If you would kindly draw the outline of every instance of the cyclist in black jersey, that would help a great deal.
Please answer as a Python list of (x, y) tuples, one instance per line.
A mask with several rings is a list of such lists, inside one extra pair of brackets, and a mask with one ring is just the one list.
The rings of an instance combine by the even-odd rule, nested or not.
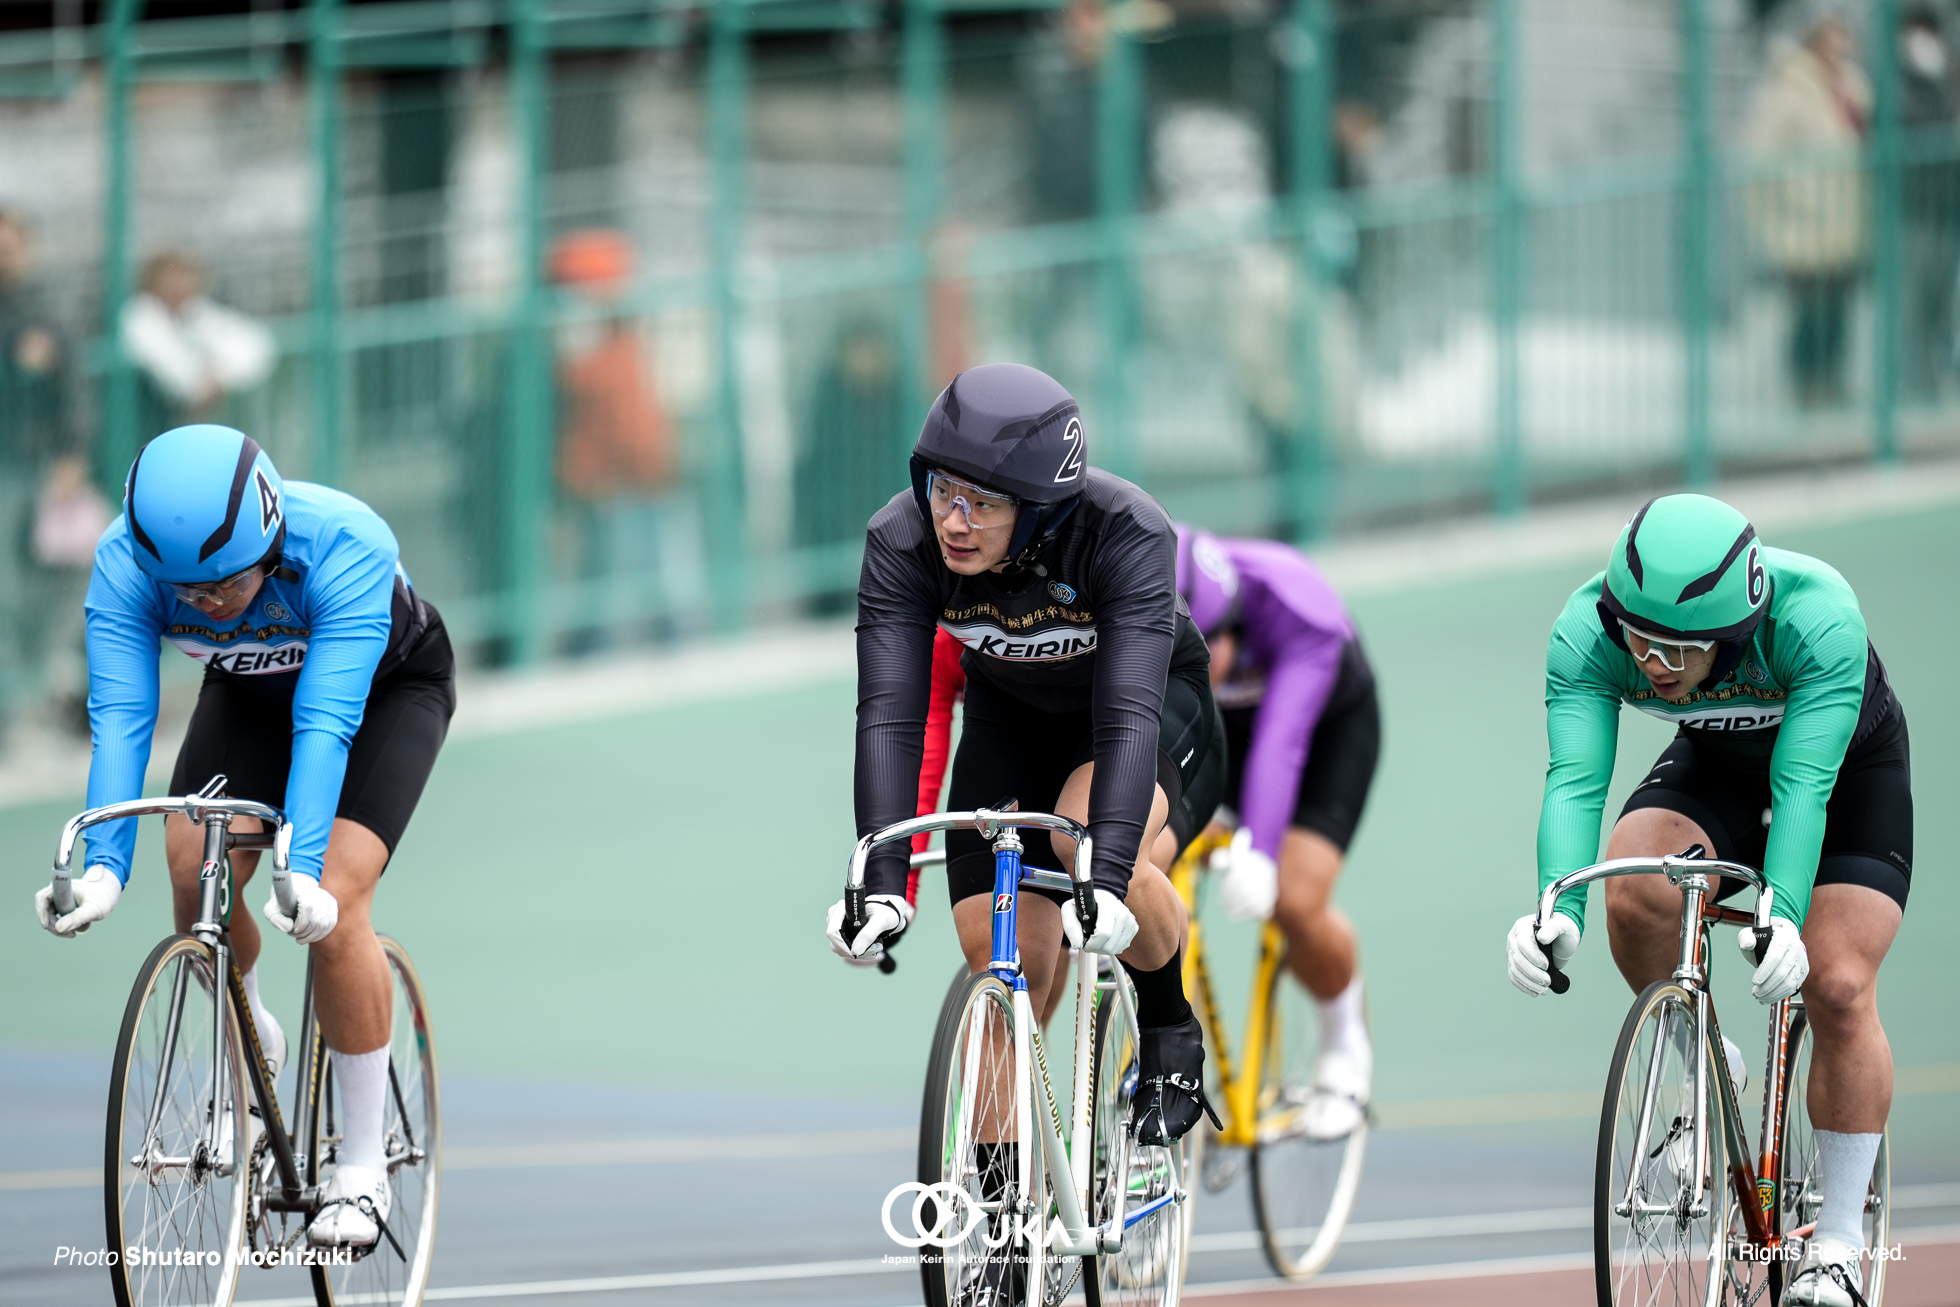
[[(1146, 1143), (1178, 1138), (1195, 1124), (1203, 1107), (1201, 1031), (1180, 984), (1186, 914), (1165, 873), (1222, 797), (1225, 769), (1224, 732), (1211, 694), (1208, 652), (1175, 585), (1175, 534), (1163, 507), (1137, 487), (1088, 465), (1080, 411), (1063, 386), (1032, 367), (996, 363), (962, 372), (934, 402), (912, 455), (912, 488), (895, 496), (869, 523), (859, 595), (855, 806), (859, 836), (915, 815), (936, 624), (961, 639), (968, 689), (948, 800), (952, 810), (987, 806), (1013, 795), (1025, 810), (1055, 811), (1086, 823), (1092, 834), (1097, 930), (1085, 941), (1068, 896), (1024, 890), (1019, 914), (1020, 952), (1034, 1010), (1044, 1011), (1065, 934), (1075, 946), (1119, 956), (1136, 984), (1141, 1032), (1137, 1130)], [(872, 957), (909, 925), (906, 848), (887, 844), (867, 866), (868, 923), (847, 941), (842, 902), (830, 909), (828, 932), (834, 950), (847, 957)], [(977, 974), (990, 960), (992, 857), (977, 833), (949, 832), (947, 850), (954, 919), (969, 965)], [(1030, 865), (1070, 866), (1074, 842), (1025, 831)]]

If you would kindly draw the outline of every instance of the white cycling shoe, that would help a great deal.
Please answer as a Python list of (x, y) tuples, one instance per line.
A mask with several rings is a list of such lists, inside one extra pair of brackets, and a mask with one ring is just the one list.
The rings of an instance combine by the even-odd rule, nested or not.
[(359, 1167), (341, 1166), (336, 1168), (322, 1196), (324, 1204), (308, 1226), (308, 1242), (315, 1247), (369, 1247), (377, 1242), (391, 1209), (391, 1191), (386, 1172)]
[(1862, 1292), (1863, 1249), (1826, 1236), (1813, 1239), (1806, 1248), (1804, 1256), (1781, 1299), (1781, 1307), (1865, 1307)]
[(1348, 1137), (1364, 1122), (1371, 1093), (1372, 1071), (1372, 1051), (1365, 1046), (1357, 1051), (1330, 1051), (1322, 1054), (1316, 1062), (1310, 1090), (1305, 1099), (1301, 1117), (1301, 1131), (1307, 1138), (1316, 1142), (1334, 1142)]

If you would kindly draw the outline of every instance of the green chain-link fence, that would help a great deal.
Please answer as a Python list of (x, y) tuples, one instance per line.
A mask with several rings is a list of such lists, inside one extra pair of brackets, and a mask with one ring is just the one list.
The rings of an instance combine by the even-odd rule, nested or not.
[[(1394, 519), (1496, 509), (1612, 484), (1705, 480), (1723, 469), (1898, 455), (1954, 442), (1954, 294), (1960, 263), (1960, 96), (1923, 76), (1901, 14), (1881, 0), (1838, 48), (1827, 33), (1710, 0), (1486, 0), (1482, 3), (1035, 4), (1012, 0), (799, 0), (683, 7), (652, 0), (332, 0), (197, 19), (147, 21), (138, 0), (107, 0), (100, 25), (0, 35), (0, 201), (24, 254), (0, 265), (0, 442), (10, 642), (0, 660), (14, 702), (60, 688), (73, 631), (39, 617), (74, 602), (83, 572), (33, 543), (62, 453), (82, 450), (110, 500), (139, 442), (173, 422), (206, 415), (250, 429), (290, 476), (330, 481), (368, 500), (394, 525), (412, 573), (478, 660), (524, 662), (797, 613), (848, 609), (864, 519), (905, 484), (905, 455), (929, 395), (961, 366), (1012, 358), (1051, 370), (1084, 401), (1094, 461), (1141, 482), (1177, 514), (1225, 531), (1308, 539)], [(140, 297), (166, 298), (173, 267), (273, 346), (265, 365), (174, 391), (128, 320)], [(42, 323), (59, 357), (20, 342)]]

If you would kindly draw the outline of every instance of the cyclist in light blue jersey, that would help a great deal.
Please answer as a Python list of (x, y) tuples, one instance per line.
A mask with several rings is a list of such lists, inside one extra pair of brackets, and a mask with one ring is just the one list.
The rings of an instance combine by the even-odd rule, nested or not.
[[(269, 457), (244, 433), (214, 424), (166, 431), (141, 450), (128, 475), (123, 512), (99, 541), (86, 604), (93, 746), (87, 801), (92, 808), (141, 796), (159, 704), (159, 640), (205, 664), (204, 682), (169, 785), (171, 794), (193, 793), (220, 772), (230, 778), (227, 794), (282, 808), (292, 823), (293, 917), (268, 899), (266, 917), (313, 951), (319, 1019), (332, 1058), (344, 1125), (335, 1172), (308, 1236), (315, 1245), (372, 1245), (391, 1206), (382, 1134), (391, 1014), (390, 974), (368, 915), (374, 891), (417, 803), (454, 711), (453, 656), (440, 616), (410, 586), (389, 526), (360, 500), (323, 486), (282, 480)], [(74, 883), (75, 910), (57, 917), (49, 887), (36, 896), (41, 924), (67, 938), (109, 915), (128, 881), (136, 829), (125, 820), (91, 835), (86, 875)], [(180, 816), (165, 823), (177, 930), (186, 931), (196, 913), (203, 832)], [(259, 1000), (256, 971), (261, 935), (248, 912), (230, 918), (231, 940), (253, 1016), (276, 1074), (286, 1054), (284, 1035)], [(251, 879), (258, 853), (232, 855), (240, 888)]]

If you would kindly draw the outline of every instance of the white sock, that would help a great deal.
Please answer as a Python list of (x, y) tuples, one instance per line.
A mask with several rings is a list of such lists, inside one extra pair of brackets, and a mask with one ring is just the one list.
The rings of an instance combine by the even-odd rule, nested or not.
[(1746, 1088), (1748, 1081), (1747, 1068), (1741, 1048), (1724, 1034), (1722, 1039), (1736, 1093), (1739, 1097)]
[(1365, 1021), (1362, 976), (1357, 972), (1350, 983), (1341, 993), (1329, 1000), (1316, 1000), (1320, 1016), (1322, 1053), (1342, 1052), (1371, 1063), (1371, 1048)]
[(337, 1108), (341, 1137), (337, 1158), (337, 1164), (384, 1172), (386, 1168), (383, 1122), (388, 1088), (389, 1046), (385, 1045), (371, 1052), (352, 1055), (333, 1052), (332, 1065), (338, 1091)]
[(262, 1031), (266, 1028), (270, 1015), (260, 997), (255, 963), (253, 967), (245, 972), (242, 977), (242, 985), (253, 1022)]
[(1871, 1176), (1881, 1138), (1879, 1133), (1841, 1133), (1819, 1129), (1814, 1131), (1819, 1153), (1822, 1202), (1814, 1237), (1835, 1239), (1854, 1247), (1863, 1247), (1863, 1214)]

